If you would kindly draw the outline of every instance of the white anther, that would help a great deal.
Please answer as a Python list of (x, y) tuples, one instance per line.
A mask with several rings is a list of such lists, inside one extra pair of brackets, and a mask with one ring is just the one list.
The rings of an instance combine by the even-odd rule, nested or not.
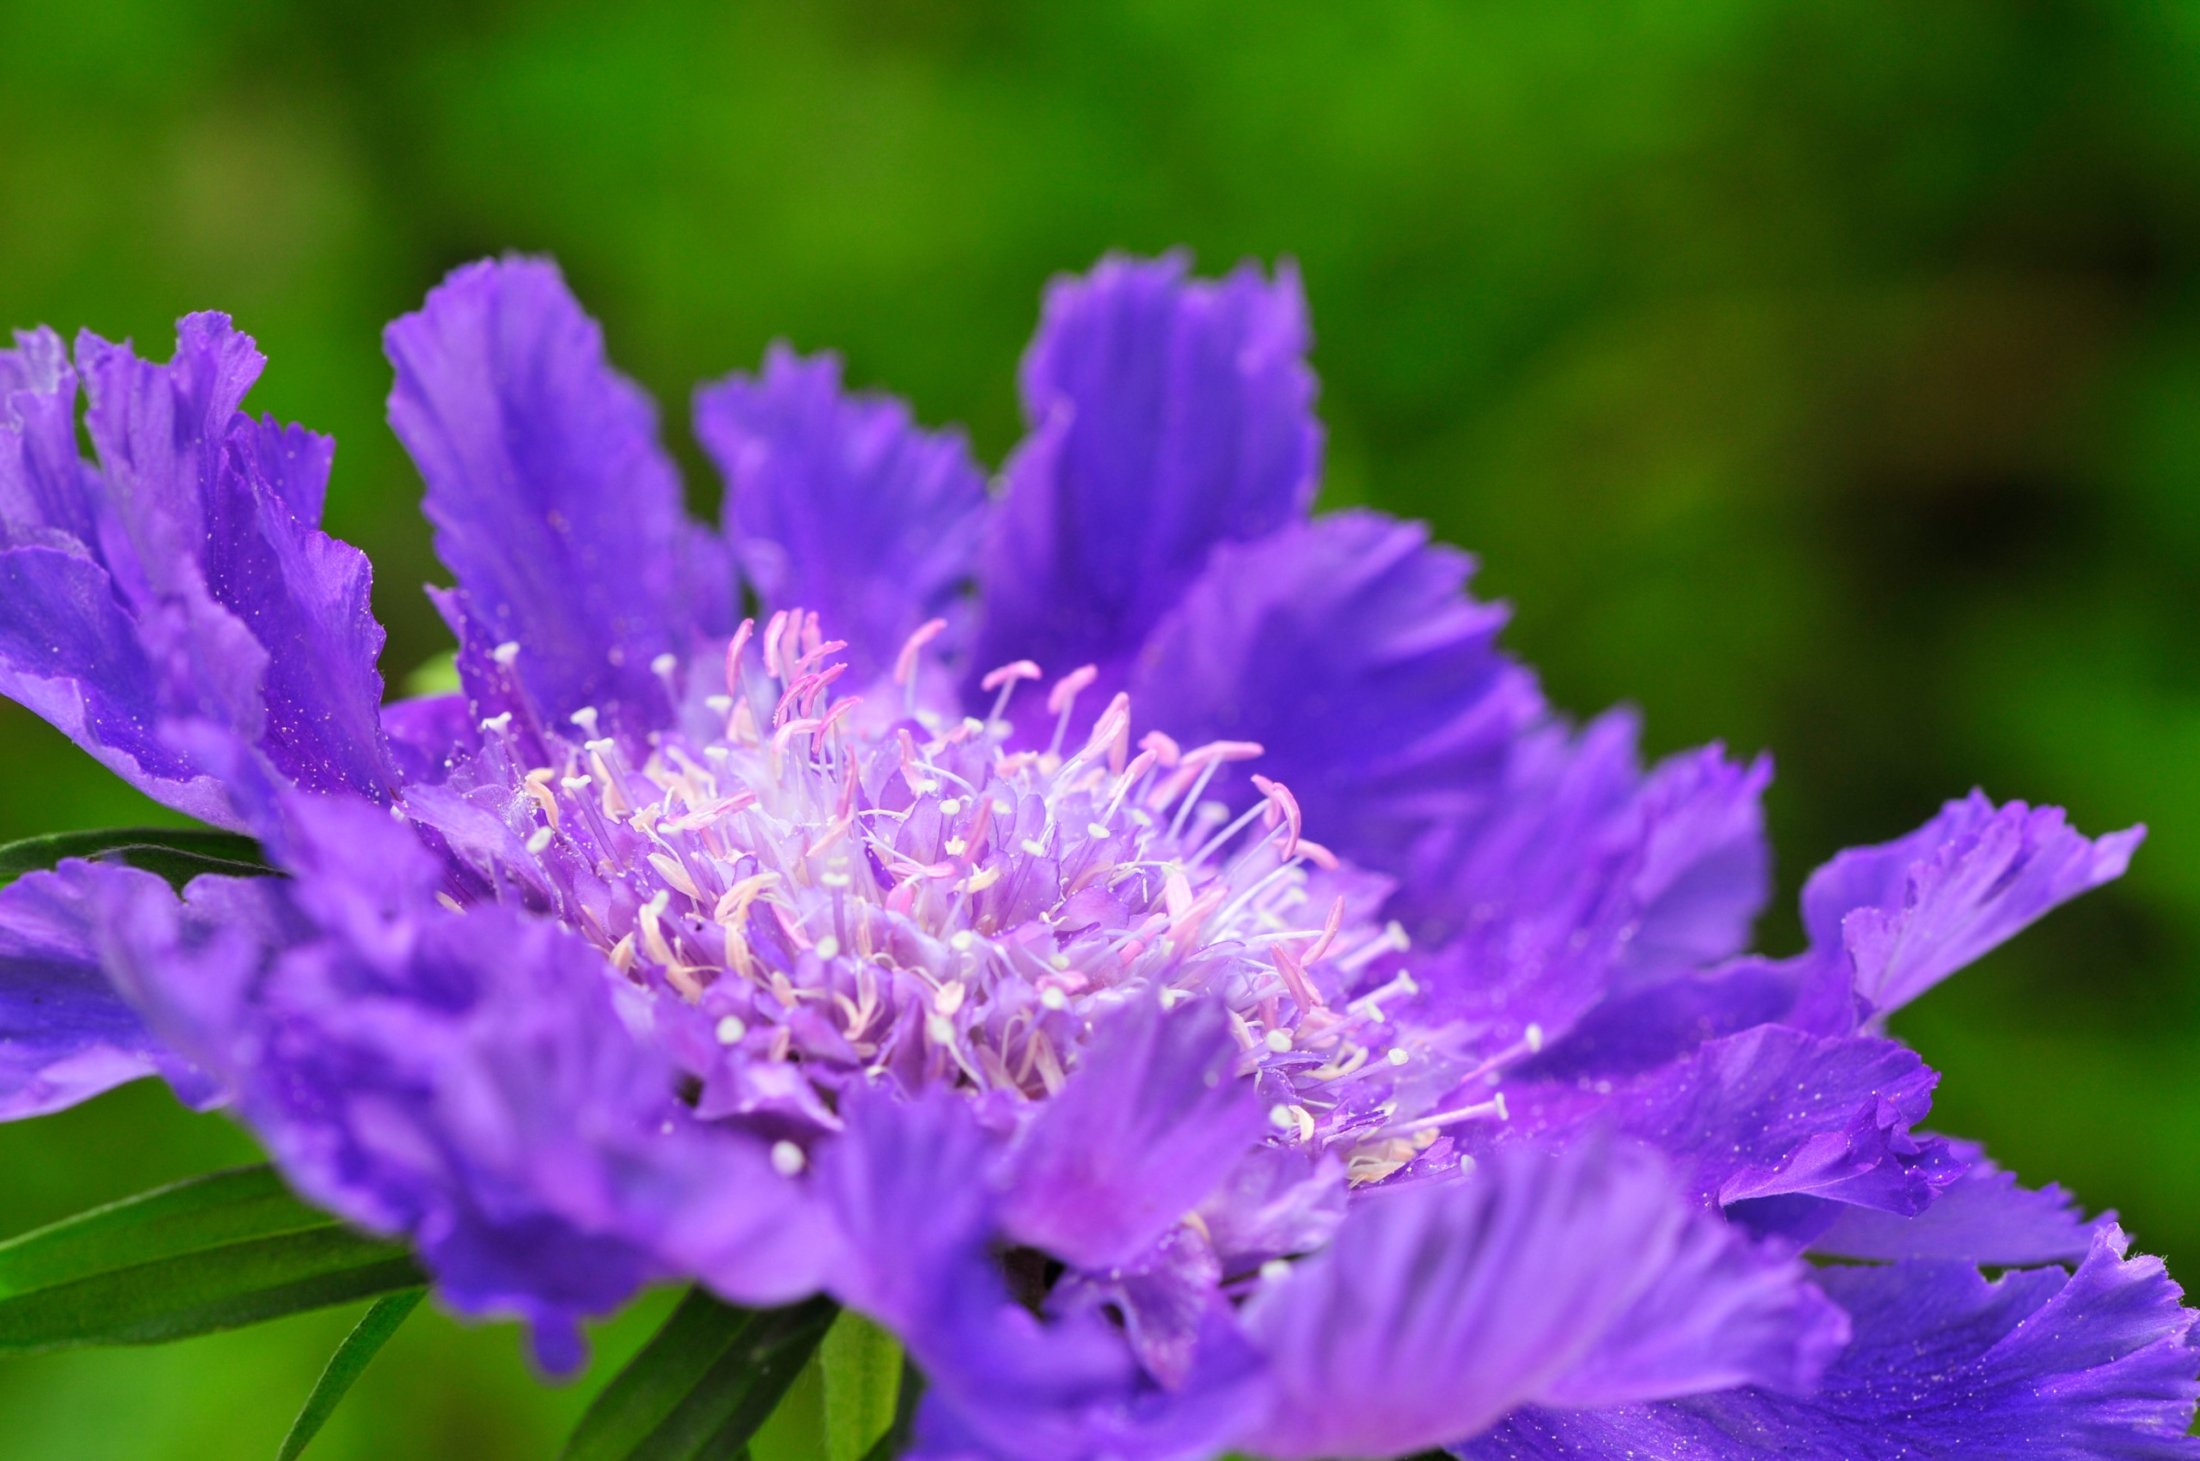
[(531, 855), (538, 855), (548, 848), (555, 835), (554, 830), (547, 826), (541, 826), (528, 836), (525, 843), (526, 849)]
[(513, 718), (512, 712), (508, 710), (480, 720), (480, 728), (485, 734), (500, 734), (509, 728)]
[(1281, 1028), (1276, 1028), (1268, 1031), (1264, 1037), (1264, 1043), (1269, 1051), (1280, 1054), (1289, 1052), (1293, 1047), (1293, 1038), (1289, 1031)]
[(1094, 838), (1104, 840), (1112, 835), (1111, 829), (1102, 823), (1096, 821), (1088, 824), (1087, 831)]
[(1271, 1124), (1280, 1131), (1289, 1131), (1295, 1129), (1297, 1122), (1292, 1107), (1284, 1104), (1276, 1104), (1271, 1107), (1268, 1116)]
[(1044, 856), (1046, 850), (1044, 843), (1037, 839), (1027, 838), (1020, 843), (1021, 849), (1027, 854), (1034, 857)]
[(1289, 1261), (1282, 1258), (1275, 1258), (1261, 1264), (1259, 1270), (1260, 1276), (1264, 1282), (1273, 1283), (1279, 1282), (1289, 1275), (1291, 1268)]
[(1544, 1032), (1540, 1024), (1531, 1022), (1525, 1029), (1523, 1039), (1525, 1045), (1531, 1053), (1539, 1052), (1543, 1048), (1545, 1039)]
[(939, 810), (942, 815), (953, 816), (960, 812), (962, 804), (960, 798), (945, 798), (939, 804)]
[(829, 960), (837, 957), (841, 951), (841, 946), (837, 937), (829, 934), (816, 941), (815, 952), (820, 959)]
[(677, 657), (670, 652), (664, 652), (654, 657), (649, 664), (652, 673), (663, 678), (670, 678), (677, 666)]
[(948, 839), (944, 845), (945, 852), (952, 857), (959, 857), (968, 851), (969, 844), (966, 839), (957, 837)]
[(598, 710), (591, 706), (584, 706), (572, 713), (569, 717), (570, 722), (579, 727), (589, 736), (594, 737), (598, 731)]
[(491, 653), (492, 660), (500, 666), (508, 668), (515, 662), (521, 651), (521, 645), (516, 641), (506, 641), (495, 646)]
[(580, 775), (561, 778), (560, 785), (569, 792), (578, 792), (592, 785), (593, 777), (585, 773)]
[(584, 741), (584, 749), (595, 755), (607, 755), (616, 749), (617, 743), (613, 738), (596, 738)]
[(1052, 968), (1058, 971), (1066, 971), (1072, 966), (1072, 961), (1068, 955), (1063, 953), (1056, 953), (1050, 957), (1049, 962)]
[(1393, 1047), (1387, 1053), (1386, 1058), (1393, 1067), (1402, 1067), (1408, 1064), (1411, 1058), (1407, 1051), (1399, 1047)]
[(966, 952), (972, 947), (975, 941), (975, 936), (970, 930), (964, 929), (955, 932), (949, 936), (948, 941), (950, 947), (958, 952)]
[(730, 712), (734, 704), (733, 696), (726, 694), (714, 694), (706, 697), (704, 703), (707, 709), (714, 713), (722, 715)]
[(747, 1025), (736, 1015), (727, 1015), (719, 1020), (715, 1028), (716, 1038), (720, 1044), (731, 1045), (738, 1043), (747, 1033)]
[(1042, 988), (1039, 997), (1039, 1002), (1046, 1010), (1060, 1012), (1068, 1007), (1068, 996), (1058, 987), (1050, 985)]
[(791, 1141), (783, 1139), (774, 1143), (770, 1150), (770, 1159), (773, 1167), (781, 1176), (789, 1178), (797, 1176), (805, 1169), (807, 1162), (806, 1156), (801, 1147)]

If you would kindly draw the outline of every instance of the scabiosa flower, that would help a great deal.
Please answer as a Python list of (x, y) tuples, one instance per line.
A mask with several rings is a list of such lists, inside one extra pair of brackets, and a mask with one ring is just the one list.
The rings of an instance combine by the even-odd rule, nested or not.
[(29, 334), (0, 359), (0, 686), (156, 799), (261, 841), (282, 877), (201, 876), (184, 889), (114, 862), (70, 861), (0, 891), (0, 1115), (33, 1116), (149, 1073), (248, 1122), (301, 1193), (357, 1224), (408, 1238), (454, 1310), (525, 1318), (550, 1369), (579, 1361), (579, 1323), (668, 1278), (758, 1306), (824, 1292), (893, 1328), (928, 1381), (916, 1448), (927, 1457), (1393, 1457), (1446, 1446), (1473, 1458), (1609, 1455), (2187, 1455), (2199, 1365), (2178, 1289), (2119, 1232), (1922, 1127), (1935, 1075), (1884, 1031), (1885, 1016), (2063, 901), (2120, 873), (2140, 833), (2085, 839), (2054, 810), (1962, 799), (1909, 838), (1837, 857), (1804, 890), (1808, 949), (1782, 960), (1743, 951), (1768, 885), (1759, 806), (1769, 767), (1709, 749), (1643, 768), (1625, 715), (1570, 726), (1495, 644), (1504, 613), (1466, 596), (1469, 560), (1374, 512), (1308, 516), (1322, 453), (1298, 280), (1248, 267), (1209, 283), (1175, 259), (1111, 261), (1052, 288), (1020, 382), (1031, 429), (992, 491), (965, 443), (788, 350), (696, 396), (696, 431), (729, 486), (722, 529), (691, 523), (647, 400), (605, 363), (599, 333), (545, 262), (464, 267), (388, 331), (392, 422), (426, 479), (461, 690), (384, 705), (364, 559), (318, 530), (331, 444), (240, 410), (261, 358), (222, 316), (190, 316), (166, 366), (95, 338)]

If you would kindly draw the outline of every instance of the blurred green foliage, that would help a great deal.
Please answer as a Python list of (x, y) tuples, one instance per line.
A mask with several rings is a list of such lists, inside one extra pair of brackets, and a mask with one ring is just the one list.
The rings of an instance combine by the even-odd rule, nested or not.
[[(1420, 516), (1485, 557), (1484, 591), (1518, 603), (1511, 640), (1575, 711), (1635, 701), (1659, 751), (1713, 738), (1781, 757), (1770, 807), (1783, 873), (1767, 941), (1791, 947), (1799, 877), (1842, 844), (1896, 835), (1966, 788), (2063, 803), (2089, 831), (2147, 819), (2155, 832), (2128, 880), (2063, 913), (1912, 1010), (1903, 1029), (1944, 1073), (1938, 1124), (1983, 1139), (2030, 1180), (2062, 1179), (2189, 1273), (2200, 1259), (2200, 636), (2200, 8), (2055, 0), (1893, 6), (1801, 0), (1363, 5), (728, 3), (231, 5), (205, 0), (0, 1), (0, 316), (134, 336), (156, 354), (183, 310), (229, 309), (272, 357), (255, 404), (339, 437), (331, 528), (373, 555), (392, 682), (445, 645), (417, 586), (435, 575), (411, 471), (382, 425), (378, 330), (455, 262), (508, 247), (556, 253), (631, 370), (657, 391), (700, 506), (717, 496), (681, 426), (693, 381), (754, 362), (771, 337), (845, 351), (854, 380), (906, 392), (926, 419), (964, 421), (995, 460), (1017, 431), (1012, 372), (1044, 278), (1111, 249), (1190, 245), (1209, 269), (1248, 255), (1297, 257), (1313, 298), (1331, 446), (1326, 496)], [(158, 1351), (57, 1356), (0, 1367), (0, 1458), (170, 1458), (269, 1454), (351, 1314), (330, 1314)], [(545, 1455), (586, 1392), (536, 1388), (510, 1330), (467, 1331), (422, 1311), (316, 1444), (315, 1455), (495, 1458)], [(0, 1232), (241, 1155), (245, 1139), (142, 1088), (0, 1136)], [(146, 807), (12, 706), (0, 715), (0, 837), (147, 818)], [(607, 1363), (639, 1343), (663, 1298), (604, 1336)]]

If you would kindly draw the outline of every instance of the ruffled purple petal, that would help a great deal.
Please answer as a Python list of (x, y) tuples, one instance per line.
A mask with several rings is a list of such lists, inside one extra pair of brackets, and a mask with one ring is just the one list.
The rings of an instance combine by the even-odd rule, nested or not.
[[(654, 407), (636, 386), (608, 366), (599, 327), (582, 311), (552, 263), (516, 258), (465, 265), (430, 293), (423, 309), (391, 324), (384, 345), (397, 373), (388, 416), (428, 483), (424, 507), (435, 527), (438, 553), (457, 579), (460, 616), (483, 653), (505, 643), (518, 646), (517, 676), (533, 712), (553, 721), (594, 706), (613, 723), (645, 730), (667, 714), (666, 690), (650, 667), (658, 654), (686, 652), (698, 627), (696, 569), (677, 473), (659, 445)], [(469, 694), (493, 710), (500, 687), (468, 677)]]
[(1643, 773), (1638, 766), (1633, 717), (1613, 712), (1577, 733), (1546, 722), (1515, 743), (1501, 786), (1484, 811), (1437, 829), (1418, 845), (1398, 898), (1398, 911), (1415, 944), (1414, 964), (1427, 1020), (1457, 1019), (1499, 1041), (1521, 1039), (1532, 1026), (1538, 1042), (1554, 1042), (1606, 1001), (1738, 951), (1765, 891), (1767, 861), (1757, 803), (1770, 774), (1767, 762), (1734, 763), (1716, 746), (1676, 756)]
[(983, 613), (973, 672), (1029, 657), (1056, 675), (1093, 662), (1113, 681), (1145, 635), (1223, 542), (1260, 538), (1305, 512), (1319, 473), (1321, 433), (1310, 411), (1316, 385), (1305, 360), (1310, 336), (1297, 274), (1286, 266), (1271, 283), (1250, 263), (1215, 282), (1190, 280), (1184, 255), (1151, 261), (1110, 257), (1085, 277), (1057, 280), (1048, 290), (1039, 331), (1022, 365), (1022, 392), (1031, 434), (1007, 466), (1005, 495), (994, 511), (981, 569)]
[(56, 870), (27, 874), (0, 890), (0, 1120), (20, 1119), (63, 1109), (126, 1082), (156, 1074), (167, 1076), (187, 1102), (211, 1105), (218, 1095), (214, 1086), (152, 1034), (137, 1011), (119, 995), (101, 967), (96, 919), (103, 884), (119, 884), (134, 888), (158, 878), (133, 869), (70, 860)]
[(5, 357), (8, 389), (0, 423), (0, 567), (0, 689), (51, 721), (124, 777), (176, 808), (228, 826), (241, 825), (237, 810), (178, 738), (178, 726), (203, 722), (253, 748), (282, 779), (309, 789), (385, 796), (392, 774), (378, 724), (380, 628), (371, 615), (366, 559), (317, 530), (332, 445), (308, 432), (242, 416), (237, 407), (264, 363), (251, 342), (219, 315), (192, 315), (181, 322), (175, 359), (161, 366), (86, 334), (76, 355), (91, 400), (85, 424), (99, 456), (96, 468), (73, 456), (75, 381), (50, 333), (30, 336)]
[[(152, 625), (136, 617), (118, 598), (106, 570), (73, 550), (25, 546), (0, 553), (0, 692), (46, 720), (125, 780), (176, 810), (225, 827), (242, 825), (224, 786), (160, 733), (170, 711), (191, 709), (188, 611), (157, 609)], [(226, 664), (210, 665), (232, 683), (249, 685), (265, 661), (239, 631)], [(235, 705), (242, 689), (222, 697)]]
[(16, 349), (0, 351), (0, 532), (9, 546), (30, 542), (92, 543), (97, 535), (95, 496), (79, 454), (75, 416), (76, 377), (66, 347), (55, 331), (43, 329), (15, 333)]
[(774, 345), (759, 376), (736, 375), (697, 392), (695, 432), (728, 481), (724, 523), (744, 576), (768, 611), (797, 608), (817, 612), (829, 636), (847, 641), (846, 659), (857, 682), (886, 673), (907, 637), (933, 617), (959, 617), (958, 594), (974, 575), (986, 497), (984, 477), (961, 433), (919, 430), (907, 406), (893, 398), (844, 392), (837, 356), (804, 357)]
[(2038, 1458), (2043, 1461), (2193, 1457), (2200, 1444), (2186, 1435), (2200, 1394), (2190, 1312), (2158, 1260), (2125, 1258), (2126, 1239), (2112, 1227), (2098, 1234), (2074, 1274), (2056, 1268), (2015, 1271), (1991, 1283), (1967, 1266), (1924, 1262), (1822, 1271), (1825, 1290), (1851, 1315), (1855, 1337), (1814, 1394), (1794, 1397), (1749, 1388), (1658, 1404), (1591, 1411), (1526, 1412), (1459, 1451), (1471, 1461), (1575, 1461), (1619, 1455), (1704, 1457), (1840, 1457), (1847, 1461), (1905, 1461), (1909, 1458)]
[(561, 1370), (580, 1360), (579, 1320), (613, 1310), (650, 1278), (692, 1272), (746, 1302), (781, 1303), (815, 1289), (826, 1259), (801, 1195), (755, 1140), (697, 1125), (675, 1098), (675, 1074), (664, 1057), (637, 1038), (600, 954), (557, 925), (497, 906), (456, 915), (434, 904), (440, 874), (407, 829), (367, 803), (299, 799), (292, 802), (285, 843), (295, 881), (198, 879), (180, 902), (156, 881), (113, 890), (99, 916), (106, 968), (156, 1031), (232, 1088), (237, 1108), (304, 1195), (355, 1222), (411, 1237), (446, 1300), (464, 1313), (515, 1315), (531, 1323), (543, 1364)]
[(2091, 840), (2070, 829), (2061, 809), (2010, 802), (1998, 808), (1976, 791), (1910, 835), (1889, 844), (1845, 851), (1812, 875), (1803, 894), (1804, 921), (1815, 951), (1842, 950), (1860, 1010), (1875, 1018), (1897, 1009), (1959, 969), (1973, 962), (2063, 902), (2121, 875), (2145, 831), (2140, 826)]
[(1226, 1011), (1217, 1002), (1197, 1001), (1165, 1014), (1157, 1000), (1139, 1000), (1108, 1021), (1062, 1090), (1048, 1100), (1021, 1137), (1011, 1168), (1003, 1223), (1014, 1236), (1083, 1268), (1104, 1269), (1131, 1263), (1185, 1217), (1263, 1134), (1263, 1114), (1251, 1081), (1235, 1077), (1236, 1046), (1229, 1035)]
[(1836, 1257), (1884, 1260), (1944, 1260), (1999, 1267), (2077, 1260), (2087, 1255), (2100, 1228), (2115, 1223), (2113, 1212), (2088, 1220), (2070, 1194), (2054, 1183), (2036, 1190), (2020, 1186), (2014, 1175), (1986, 1161), (1975, 1146), (1951, 1142), (1958, 1156), (1972, 1164), (1962, 1177), (1942, 1191), (1924, 1212), (1909, 1216), (1845, 1205), (1810, 1246), (1815, 1253)]
[[(1117, 1456), (1145, 1461), (1210, 1457), (1246, 1426), (1259, 1401), (1257, 1360), (1225, 1313), (1213, 1309), (1187, 1343), (1178, 1382), (1165, 1388), (1146, 1373), (1121, 1331), (1088, 1309), (1042, 1319), (1011, 1294), (988, 1251), (996, 1229), (999, 1152), (966, 1102), (942, 1091), (912, 1100), (874, 1089), (853, 1091), (844, 1107), (845, 1129), (819, 1153), (814, 1188), (838, 1230), (841, 1256), (830, 1285), (837, 1297), (893, 1327), (928, 1381), (915, 1454), (1006, 1461), (1095, 1461)], [(1023, 1276), (1036, 1285), (1039, 1267), (1025, 1263)]]
[[(1253, 741), (1265, 749), (1254, 769), (1290, 788), (1314, 837), (1361, 865), (1397, 872), (1409, 842), (1429, 825), (1482, 810), (1496, 789), (1513, 741), (1542, 708), (1531, 677), (1494, 648), (1506, 611), (1469, 600), (1464, 588), (1473, 564), (1464, 554), (1428, 543), (1425, 527), (1354, 510), (1292, 525), (1256, 542), (1223, 545), (1153, 632), (1131, 675), (1132, 702), (1143, 717), (1187, 746), (1211, 740)], [(1221, 800), (1243, 802), (1251, 796), (1243, 771), (1227, 767), (1210, 789)]]
[(1920, 1211), (1963, 1170), (1963, 1162), (1939, 1139), (1913, 1134), (1912, 1127), (1926, 1116), (1937, 1077), (1914, 1053), (1891, 1041), (1860, 1037), (1827, 1040), (1777, 1024), (1708, 1042), (1688, 1057), (1624, 1084), (1595, 1080), (1550, 1085), (1522, 1082), (1508, 1087), (1515, 1127), (1528, 1131), (1594, 1128), (1607, 1119), (1671, 1156), (1688, 1191), (1701, 1201), (1722, 1205), (1800, 1194), (1908, 1214)]
[(477, 749), (480, 742), (478, 722), (464, 693), (453, 692), (390, 702), (382, 707), (382, 725), (393, 755), (406, 783), (433, 783), (444, 779), (456, 761)]
[(1471, 1437), (1519, 1406), (1558, 1395), (1683, 1394), (1750, 1381), (1805, 1385), (1841, 1339), (1841, 1322), (1805, 1282), (1799, 1265), (1746, 1251), (1712, 1220), (1690, 1212), (1656, 1160), (1637, 1149), (1596, 1144), (1556, 1154), (1516, 1147), (1483, 1162), (1469, 1180), (1370, 1196), (1355, 1206), (1332, 1246), (1254, 1297), (1246, 1323), (1274, 1369), (1275, 1407), (1246, 1447), (1278, 1459), (1390, 1457)]

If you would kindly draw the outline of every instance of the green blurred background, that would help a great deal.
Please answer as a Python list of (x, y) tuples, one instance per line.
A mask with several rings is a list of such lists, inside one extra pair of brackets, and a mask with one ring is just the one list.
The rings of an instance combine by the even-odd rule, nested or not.
[[(1015, 438), (1014, 366), (1045, 278), (1112, 249), (1192, 245), (1203, 266), (1294, 255), (1312, 295), (1331, 451), (1325, 497), (1420, 516), (1484, 556), (1483, 590), (1518, 604), (1511, 640), (1573, 711), (1637, 702), (1659, 752), (1714, 738), (1780, 757), (1769, 809), (1782, 866), (1767, 946), (1792, 948), (1800, 876), (1843, 844), (1896, 835), (1966, 788), (2065, 804), (2088, 831), (2146, 820), (2155, 830), (2129, 879), (2058, 916), (1907, 1013), (1901, 1028), (1945, 1074), (1935, 1120), (2125, 1216), (2143, 1247), (2200, 1270), (2200, 640), (2200, 7), (2141, 3), (1749, 3), (940, 5), (873, 0), (782, 8), (700, 3), (236, 6), (193, 0), (0, 4), (0, 323), (88, 325), (164, 354), (175, 315), (229, 309), (273, 359), (254, 404), (339, 437), (330, 526), (373, 556), (393, 681), (445, 644), (418, 586), (434, 575), (412, 472), (383, 426), (379, 328), (457, 261), (511, 247), (557, 254), (629, 370), (658, 392), (699, 506), (717, 495), (682, 426), (692, 382), (755, 361), (771, 337), (845, 351), (854, 380), (906, 392), (927, 421), (964, 421), (992, 460)], [(0, 1365), (0, 1457), (193, 1458), (268, 1455), (349, 1315), (324, 1315), (162, 1350), (64, 1356)], [(587, 1389), (538, 1390), (508, 1329), (467, 1331), (437, 1317), (407, 1328), (314, 1454), (497, 1459), (546, 1455)], [(142, 1088), (0, 1135), (0, 1233), (249, 1152), (233, 1130)], [(155, 815), (39, 722), (0, 709), (0, 838)], [(648, 1311), (605, 1332), (606, 1361), (638, 1343)]]

